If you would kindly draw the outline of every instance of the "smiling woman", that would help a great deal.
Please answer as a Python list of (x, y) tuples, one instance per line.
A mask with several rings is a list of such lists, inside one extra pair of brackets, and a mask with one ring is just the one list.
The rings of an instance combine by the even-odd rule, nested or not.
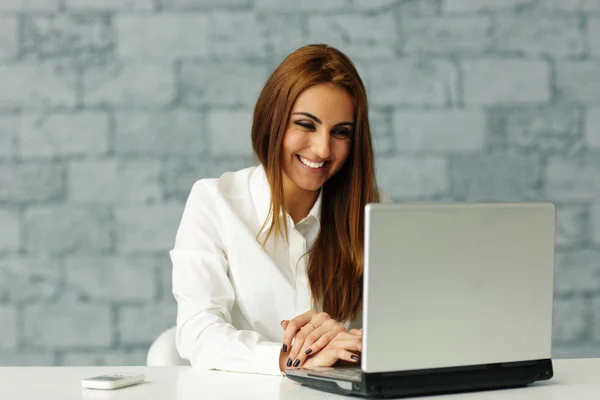
[(365, 88), (352, 62), (338, 50), (325, 45), (309, 45), (291, 53), (271, 75), (257, 100), (252, 128), (252, 144), (260, 166), (224, 174), (220, 179), (204, 179), (196, 182), (189, 196), (171, 255), (173, 263), (173, 292), (178, 304), (176, 344), (181, 355), (197, 367), (248, 372), (282, 374), (287, 366), (330, 366), (341, 361), (357, 363), (361, 349), (361, 330), (347, 330), (360, 313), (362, 296), (364, 206), (368, 203), (388, 199), (377, 187)]
[(294, 105), (289, 125), (284, 134), (282, 154), (282, 163), (285, 194), (288, 199), (288, 211), (295, 223), (310, 210), (302, 210), (302, 205), (310, 205), (314, 203), (321, 187), (334, 175), (339, 171), (349, 155), (352, 142), (351, 131), (353, 127), (354, 109), (351, 97), (344, 89), (328, 84), (318, 84), (307, 89), (298, 97)]

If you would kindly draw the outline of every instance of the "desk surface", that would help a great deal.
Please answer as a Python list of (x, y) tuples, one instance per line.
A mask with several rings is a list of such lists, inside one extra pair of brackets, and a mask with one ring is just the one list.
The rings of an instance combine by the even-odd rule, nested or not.
[[(0, 367), (0, 399), (59, 399), (63, 400), (84, 399), (118, 399), (139, 400), (165, 399), (174, 400), (225, 399), (286, 399), (290, 400), (348, 398), (317, 391), (299, 385), (285, 378), (270, 376), (194, 370), (190, 367)], [(600, 359), (589, 359), (554, 360), (554, 376), (551, 380), (536, 383), (524, 388), (439, 396), (431, 397), (437, 400), (511, 400), (516, 399), (525, 400), (593, 400), (600, 399)], [(111, 391), (92, 390), (80, 388), (80, 379), (113, 372), (134, 372), (146, 374), (146, 383)]]

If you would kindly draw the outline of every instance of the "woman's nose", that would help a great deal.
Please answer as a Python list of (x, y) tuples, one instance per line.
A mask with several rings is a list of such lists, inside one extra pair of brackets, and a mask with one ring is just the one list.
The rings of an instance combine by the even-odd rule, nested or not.
[(330, 136), (328, 132), (324, 131), (319, 131), (312, 135), (311, 149), (313, 153), (321, 159), (328, 159), (330, 155)]

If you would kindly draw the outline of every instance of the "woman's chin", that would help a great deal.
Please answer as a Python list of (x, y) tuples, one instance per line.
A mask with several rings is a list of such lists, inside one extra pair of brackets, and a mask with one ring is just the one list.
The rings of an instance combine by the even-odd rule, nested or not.
[(293, 184), (296, 188), (301, 190), (311, 192), (319, 191), (327, 180), (325, 175), (317, 174), (307, 174), (303, 171), (294, 171), (294, 173), (291, 177), (288, 182)]
[(308, 182), (304, 181), (302, 182), (296, 182), (296, 185), (301, 189), (305, 191), (311, 191), (309, 192), (319, 191), (322, 187), (324, 182)]

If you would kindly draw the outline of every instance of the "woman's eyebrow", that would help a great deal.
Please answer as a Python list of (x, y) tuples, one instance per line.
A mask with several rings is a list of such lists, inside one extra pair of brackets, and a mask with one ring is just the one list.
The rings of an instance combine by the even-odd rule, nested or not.
[(347, 126), (354, 127), (354, 123), (347, 121), (345, 122), (341, 122), (333, 126), (335, 127), (333, 128), (343, 126)]
[(313, 115), (309, 113), (305, 112), (295, 112), (292, 114), (297, 115), (302, 115), (308, 117), (312, 119), (318, 123), (321, 124), (322, 122), (320, 119)]
[[(312, 119), (319, 124), (323, 123), (320, 119), (313, 115), (309, 113), (305, 112), (294, 112), (293, 115), (302, 115)], [(349, 121), (344, 121), (346, 122), (341, 122), (334, 125), (334, 127), (346, 126), (350, 126), (354, 127), (354, 123)]]

